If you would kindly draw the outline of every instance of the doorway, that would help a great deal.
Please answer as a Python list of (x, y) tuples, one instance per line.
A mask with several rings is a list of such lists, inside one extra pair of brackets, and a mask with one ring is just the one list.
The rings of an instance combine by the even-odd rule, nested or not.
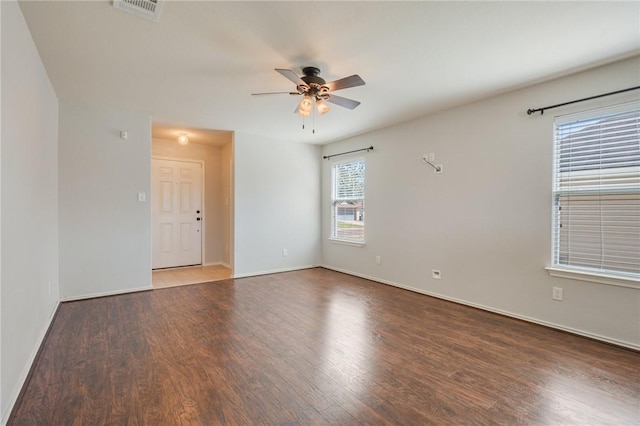
[[(173, 238), (173, 242), (183, 239), (181, 244), (185, 244), (186, 228), (200, 229), (201, 253), (199, 259), (176, 263), (157, 263), (152, 254), (152, 287), (156, 288), (205, 282), (232, 277), (233, 261), (233, 161), (234, 156), (233, 139), (233, 132), (190, 129), (180, 129), (154, 124), (152, 128), (152, 167), (150, 204), (151, 210), (168, 208), (162, 204), (182, 203), (181, 197), (175, 188), (184, 182), (177, 178), (164, 184), (164, 191), (174, 193), (160, 196), (159, 171), (157, 166), (161, 165), (173, 170), (173, 176), (184, 174), (179, 167), (185, 163), (193, 163), (201, 165), (200, 209), (191, 208), (190, 224), (183, 226), (185, 232)], [(170, 238), (162, 236), (160, 228), (152, 216), (150, 217), (152, 225), (152, 250), (157, 251), (156, 242), (164, 238), (165, 252)], [(173, 236), (177, 224), (165, 225), (164, 234)], [(182, 133), (188, 133), (189, 140), (187, 144), (180, 144), (176, 136)], [(190, 207), (197, 205), (197, 199), (188, 199)], [(190, 182), (182, 188), (193, 190), (194, 185)], [(155, 160), (169, 160), (168, 166)], [(185, 173), (193, 177), (196, 172), (189, 171)], [(177, 197), (178, 201), (168, 201), (172, 198)], [(194, 266), (174, 266), (176, 265), (196, 265)], [(188, 198), (192, 197), (188, 194), (184, 194)], [(165, 174), (171, 173), (168, 169)]]

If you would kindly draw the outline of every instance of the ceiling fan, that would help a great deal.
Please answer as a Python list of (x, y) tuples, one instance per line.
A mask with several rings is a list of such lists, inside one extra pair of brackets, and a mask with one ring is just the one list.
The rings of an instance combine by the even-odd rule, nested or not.
[(353, 110), (360, 104), (360, 102), (347, 98), (335, 95), (332, 92), (352, 87), (360, 86), (365, 84), (361, 77), (355, 74), (350, 76), (327, 83), (324, 79), (319, 76), (320, 72), (319, 68), (309, 66), (302, 69), (304, 75), (300, 77), (294, 71), (286, 69), (274, 69), (279, 73), (291, 81), (296, 84), (296, 91), (282, 92), (253, 93), (252, 95), (286, 94), (303, 96), (294, 112), (304, 116), (308, 116), (312, 113), (314, 100), (318, 111), (321, 115), (325, 113), (329, 110), (328, 102)]

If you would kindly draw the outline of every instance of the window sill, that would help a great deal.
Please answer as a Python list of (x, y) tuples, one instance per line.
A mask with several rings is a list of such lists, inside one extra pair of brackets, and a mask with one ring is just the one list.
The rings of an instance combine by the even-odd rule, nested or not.
[(586, 281), (609, 285), (625, 287), (629, 288), (640, 289), (640, 279), (636, 279), (629, 277), (625, 277), (614, 275), (568, 269), (553, 267), (545, 267), (550, 276), (564, 278)]
[(359, 247), (364, 247), (366, 243), (364, 242), (358, 242), (333, 238), (329, 238), (329, 241), (333, 243), (344, 245)]

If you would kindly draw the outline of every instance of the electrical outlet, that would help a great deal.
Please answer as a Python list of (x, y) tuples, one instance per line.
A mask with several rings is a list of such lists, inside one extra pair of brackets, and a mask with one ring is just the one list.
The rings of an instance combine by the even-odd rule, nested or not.
[(557, 287), (553, 287), (552, 294), (552, 298), (553, 300), (562, 301), (563, 299), (563, 288)]
[(283, 257), (287, 257), (288, 255), (288, 250), (285, 248), (283, 248), (282, 251), (282, 255)]
[(439, 270), (433, 269), (432, 272), (432, 278), (435, 279), (440, 280), (441, 278), (441, 271)]
[(381, 258), (380, 256), (376, 256), (376, 264), (380, 265), (381, 263)]
[(435, 160), (435, 154), (434, 152), (430, 152), (429, 154), (428, 152), (428, 161), (430, 162), (434, 162)]

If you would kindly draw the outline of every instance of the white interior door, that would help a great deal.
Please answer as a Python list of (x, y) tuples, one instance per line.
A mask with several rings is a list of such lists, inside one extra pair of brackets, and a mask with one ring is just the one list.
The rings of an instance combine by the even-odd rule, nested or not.
[(202, 221), (203, 217), (202, 204), (202, 164), (193, 162), (152, 159), (152, 192), (151, 196), (152, 212), (152, 269), (192, 265), (198, 265), (202, 263)]

